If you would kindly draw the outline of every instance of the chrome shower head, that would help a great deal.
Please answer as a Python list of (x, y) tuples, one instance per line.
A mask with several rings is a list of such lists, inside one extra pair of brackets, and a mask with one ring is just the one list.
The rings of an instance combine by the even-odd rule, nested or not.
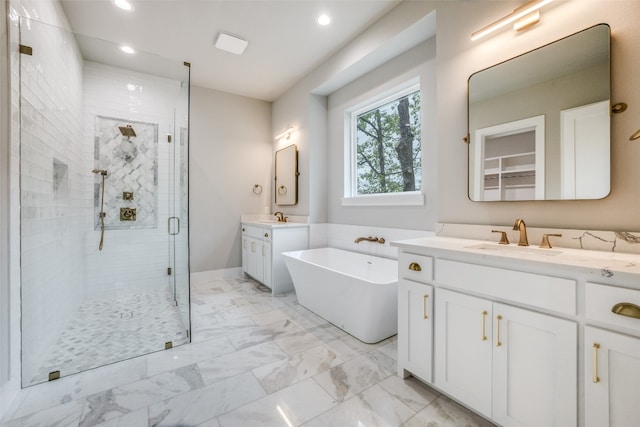
[(95, 169), (94, 170), (93, 168), (92, 173), (97, 174), (101, 174), (102, 176), (106, 176), (107, 174), (107, 170)]
[(134, 130), (131, 125), (126, 125), (128, 126), (119, 126), (118, 128), (123, 136), (128, 137), (136, 137), (136, 134)]

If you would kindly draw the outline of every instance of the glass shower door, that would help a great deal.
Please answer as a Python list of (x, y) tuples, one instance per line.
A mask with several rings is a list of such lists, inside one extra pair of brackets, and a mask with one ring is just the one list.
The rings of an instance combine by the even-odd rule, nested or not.
[[(170, 285), (173, 290), (176, 306), (183, 324), (190, 325), (189, 309), (190, 305), (189, 249), (188, 232), (189, 228), (188, 217), (188, 158), (189, 124), (188, 116), (189, 100), (189, 80), (190, 68), (186, 63), (185, 77), (181, 84), (178, 104), (174, 114), (174, 133), (170, 150), (170, 190), (168, 228), (169, 242)], [(190, 329), (185, 332), (190, 340)]]
[[(28, 386), (189, 342), (188, 181), (188, 152), (189, 70), (183, 63), (138, 51), (135, 56), (124, 56), (116, 44), (77, 35), (58, 27), (21, 17), (19, 78), (20, 124), (20, 208), (22, 336), (22, 385)], [(167, 264), (167, 251), (172, 254)]]

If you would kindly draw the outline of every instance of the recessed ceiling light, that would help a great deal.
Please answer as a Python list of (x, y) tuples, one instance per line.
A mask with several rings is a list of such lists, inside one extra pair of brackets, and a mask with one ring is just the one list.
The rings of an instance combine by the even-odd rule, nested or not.
[(317, 23), (322, 26), (324, 26), (328, 25), (332, 22), (331, 17), (325, 14), (321, 14), (317, 19)]
[(123, 10), (128, 11), (132, 11), (134, 10), (133, 6), (129, 1), (125, 0), (112, 0), (112, 3), (117, 7)]
[(130, 54), (134, 54), (135, 52), (135, 50), (129, 46), (123, 46), (125, 45), (121, 46), (120, 45), (120, 50), (125, 53)]
[(218, 37), (215, 43), (215, 47), (222, 50), (238, 55), (242, 54), (248, 45), (248, 41), (233, 35), (221, 32)]

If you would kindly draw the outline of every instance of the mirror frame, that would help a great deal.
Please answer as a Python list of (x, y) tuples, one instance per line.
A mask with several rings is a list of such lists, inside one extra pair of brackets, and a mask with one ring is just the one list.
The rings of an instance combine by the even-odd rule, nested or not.
[[(522, 201), (545, 200), (570, 200), (601, 199), (607, 197), (611, 190), (611, 134), (610, 130), (611, 122), (610, 118), (611, 92), (611, 27), (605, 23), (600, 23), (576, 32), (496, 64), (473, 73), (469, 76), (467, 84), (467, 134), (465, 140), (468, 144), (467, 157), (467, 196), (472, 201)], [(606, 134), (607, 141), (593, 157), (604, 159), (600, 168), (603, 173), (589, 180), (589, 185), (597, 186), (597, 194), (591, 194), (581, 197), (574, 187), (572, 196), (571, 188), (565, 189), (566, 182), (571, 184), (572, 180), (566, 178), (561, 165), (564, 161), (562, 157), (562, 149), (560, 142), (562, 138), (562, 120), (560, 116), (556, 117), (554, 109), (542, 108), (529, 116), (546, 115), (553, 113), (550, 117), (555, 127), (551, 126), (547, 132), (554, 132), (549, 135), (549, 141), (558, 141), (558, 146), (554, 145), (549, 146), (548, 155), (552, 156), (550, 162), (557, 158), (557, 163), (550, 163), (551, 167), (545, 174), (548, 183), (541, 189), (537, 188), (541, 180), (536, 176), (535, 194), (527, 197), (504, 199), (504, 195), (499, 195), (500, 199), (484, 200), (484, 196), (478, 197), (478, 187), (485, 188), (481, 183), (475, 183), (479, 178), (474, 175), (478, 175), (478, 169), (484, 170), (484, 166), (475, 162), (479, 150), (483, 152), (483, 147), (475, 147), (476, 134), (493, 127), (498, 128), (502, 125), (506, 127), (520, 120), (529, 118), (523, 108), (521, 116), (505, 117), (502, 121), (499, 114), (484, 123), (480, 120), (472, 130), (473, 117), (478, 117), (472, 108), (472, 104), (478, 101), (473, 99), (474, 91), (472, 79), (482, 73), (492, 69), (501, 70), (495, 68), (508, 63), (511, 68), (520, 61), (515, 61), (529, 54), (537, 60), (541, 59), (542, 52), (550, 52), (546, 48), (573, 37), (598, 28), (606, 28), (607, 39), (606, 62), (605, 61), (603, 44), (598, 45), (602, 60), (590, 63), (587, 61), (575, 70), (570, 72), (558, 73), (549, 77), (542, 78), (535, 75), (530, 76), (529, 81), (533, 80), (533, 85), (569, 76), (581, 70), (596, 70), (595, 66), (603, 67), (601, 73), (605, 78), (604, 64), (609, 62), (607, 67), (608, 79), (601, 79), (602, 85), (597, 93), (603, 95), (606, 87), (607, 98), (600, 100), (600, 96), (595, 95), (593, 101), (586, 100), (580, 107), (588, 107), (598, 104), (607, 104), (602, 109), (601, 116), (607, 115), (607, 126), (602, 126), (601, 138)], [(564, 106), (559, 103), (561, 116), (565, 112), (570, 112), (579, 108), (571, 105)], [(588, 55), (578, 48), (571, 51), (576, 52), (575, 58), (580, 58)], [(504, 91), (503, 94), (528, 87), (521, 84), (516, 87), (514, 83), (513, 88)], [(535, 164), (530, 168), (540, 171), (539, 165)], [(537, 163), (540, 156), (536, 151), (535, 155)], [(484, 99), (491, 99), (496, 95), (489, 95)], [(481, 76), (483, 79), (489, 74), (485, 74)], [(600, 42), (604, 43), (603, 34)], [(552, 104), (557, 101), (551, 99)], [(486, 87), (480, 82), (481, 87)], [(557, 157), (552, 155), (557, 152)], [(602, 179), (605, 174), (607, 179)], [(581, 39), (573, 39), (579, 42)], [(571, 147), (570, 140), (568, 147)], [(549, 103), (545, 101), (545, 106)], [(566, 156), (571, 156), (571, 152)], [(576, 180), (572, 179), (574, 184)]]
[[(296, 205), (298, 201), (298, 152), (296, 144), (293, 144), (276, 151), (275, 155), (274, 198), (274, 204), (281, 206), (289, 206)], [(293, 186), (293, 192), (289, 187)]]

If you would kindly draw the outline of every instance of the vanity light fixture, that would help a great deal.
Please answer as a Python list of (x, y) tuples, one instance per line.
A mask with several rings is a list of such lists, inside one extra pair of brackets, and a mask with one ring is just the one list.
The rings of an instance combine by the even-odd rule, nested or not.
[(294, 130), (295, 129), (291, 126), (289, 126), (282, 132), (278, 134), (274, 137), (277, 141), (278, 140), (284, 137), (288, 140), (290, 138), (291, 134)]
[(553, 0), (533, 0), (516, 9), (513, 12), (471, 34), (471, 40), (474, 41), (479, 39), (505, 26), (518, 21), (520, 21), (514, 25), (514, 29), (519, 30), (534, 24), (539, 21), (539, 9)]
[(238, 55), (242, 54), (248, 45), (248, 41), (241, 38), (224, 32), (220, 32), (217, 38), (215, 43), (215, 47), (222, 50)]

